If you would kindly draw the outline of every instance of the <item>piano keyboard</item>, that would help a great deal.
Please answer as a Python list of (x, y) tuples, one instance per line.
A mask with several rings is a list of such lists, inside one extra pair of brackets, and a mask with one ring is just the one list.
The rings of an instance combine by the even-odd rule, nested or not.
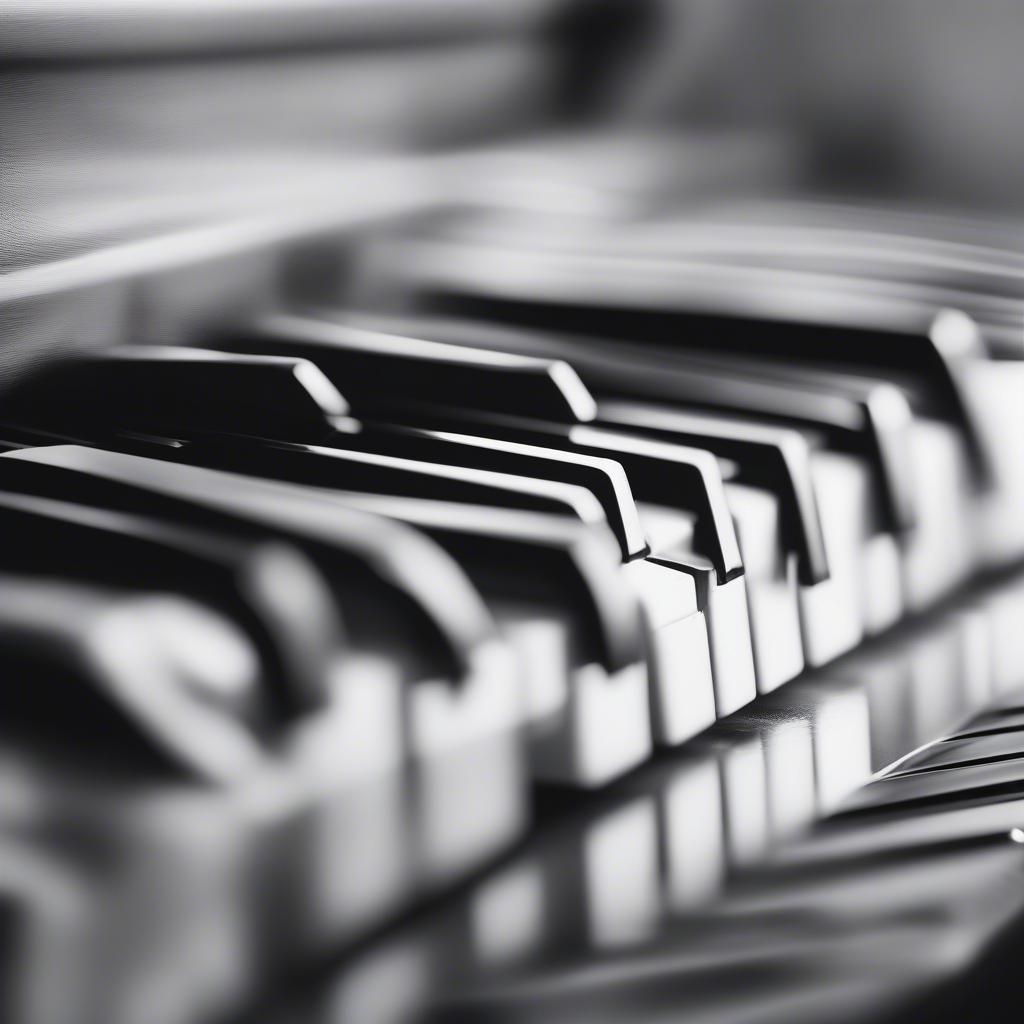
[(1019, 205), (1016, 14), (942, 4), (826, 5), (680, 0), (209, 0), (199, 3), (30, 0), (2, 8), (0, 91), (0, 1024), (661, 1024), (894, 1024), (1016, 1021), (1024, 911), (1024, 268)]
[(1019, 932), (1024, 851), (1024, 515), (1024, 362), (991, 310), (1017, 290), (1015, 257), (990, 236), (983, 266), (969, 230), (922, 219), (886, 235), (867, 210), (831, 211), (832, 227), (777, 246), (768, 205), (743, 212), (745, 228), (696, 216), (606, 225), (588, 218), (509, 237), (493, 207), (371, 238), (363, 257), (388, 269), (403, 306), (298, 307), (233, 319), (182, 346), (115, 344), (43, 363), (6, 388), (0, 423), (0, 659), (4, 663), (5, 955), (11, 1019), (34, 1021), (212, 1020), (248, 1012), (265, 1021), (638, 1020), (750, 1021), (952, 1019), (983, 990), (1012, 992), (1013, 972), (992, 953)]

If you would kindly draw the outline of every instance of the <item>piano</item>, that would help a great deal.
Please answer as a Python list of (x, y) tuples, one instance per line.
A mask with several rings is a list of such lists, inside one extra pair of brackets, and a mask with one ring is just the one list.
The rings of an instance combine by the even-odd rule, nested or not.
[(1024, 240), (1016, 176), (1020, 16), (1010, 5), (699, 2), (695, 0), (206, 0), (31, 0), (2, 7), (0, 83), (0, 1019), (17, 1024), (336, 1024), (1009, 1021), (1019, 1018), (1024, 913)]

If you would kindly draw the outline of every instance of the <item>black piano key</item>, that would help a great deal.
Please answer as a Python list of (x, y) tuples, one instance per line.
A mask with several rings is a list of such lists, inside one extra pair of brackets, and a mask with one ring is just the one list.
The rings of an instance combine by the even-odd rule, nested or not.
[(443, 464), (450, 464), (577, 485), (591, 491), (599, 501), (626, 560), (643, 557), (649, 550), (626, 474), (618, 462), (585, 454), (491, 438), (484, 433), (467, 433), (374, 425), (361, 432), (353, 434), (338, 432), (331, 442), (338, 446)]
[(260, 652), (266, 683), (279, 713), (291, 716), (322, 708), (326, 701), (326, 667), (340, 640), (338, 614), (328, 590), (313, 566), (298, 552), (285, 545), (250, 543), (217, 533), (50, 499), (7, 493), (0, 496), (0, 515), (8, 541), (0, 557), (1, 571), (38, 577), (54, 576), (103, 585), (165, 590), (190, 597), (221, 611), (246, 631)]
[(172, 595), (103, 588), (58, 580), (4, 576), (0, 578), (0, 664), (5, 682), (0, 697), (5, 735), (27, 735), (53, 756), (69, 756), (72, 763), (107, 762), (129, 770), (134, 766), (171, 767), (189, 777), (217, 783), (241, 782), (259, 769), (265, 754), (259, 735), (266, 729), (265, 702), (260, 695), (260, 657), (246, 635), (228, 619), (193, 601)]
[(413, 498), (419, 497), (554, 513), (571, 513), (588, 522), (605, 522), (604, 511), (591, 493), (578, 485), (462, 466), (383, 454), (338, 444), (314, 445), (225, 436), (204, 437), (187, 444), (160, 449), (150, 446), (150, 454), (199, 466), (221, 469), (310, 487), (335, 488)]
[(83, 357), (57, 363), (22, 383), (6, 398), (4, 415), (13, 421), (42, 426), (96, 429), (104, 424), (157, 433), (220, 431), (263, 436), (270, 434), (292, 435), (296, 440), (316, 440), (328, 430), (332, 418), (346, 416), (349, 407), (335, 387), (315, 366), (303, 360), (269, 356), (251, 356), (189, 348), (126, 346), (99, 351)]
[(368, 330), (339, 321), (281, 315), (269, 317), (248, 328), (217, 337), (217, 344), (241, 352), (281, 356), (312, 361), (352, 402), (355, 416), (379, 418), (406, 409), (450, 408), (479, 411), (494, 415), (523, 416), (568, 423), (594, 419), (594, 402), (571, 367), (562, 362), (512, 354), (490, 352)]

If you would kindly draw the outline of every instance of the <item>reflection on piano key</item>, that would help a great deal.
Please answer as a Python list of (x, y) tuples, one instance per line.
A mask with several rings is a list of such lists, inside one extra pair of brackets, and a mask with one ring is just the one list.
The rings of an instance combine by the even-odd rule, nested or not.
[(590, 940), (597, 949), (613, 948), (629, 945), (650, 937), (656, 927), (661, 913), (658, 822), (656, 808), (652, 799), (644, 798), (632, 801), (590, 825), (583, 840), (583, 868), (587, 890), (587, 913)]
[(724, 883), (727, 865), (725, 831), (722, 804), (723, 799), (718, 765), (711, 756), (672, 769), (664, 781), (659, 804), (665, 859), (665, 902), (669, 913), (678, 913), (702, 905), (715, 896)]
[(545, 901), (550, 897), (545, 890), (545, 877), (538, 863), (527, 859), (501, 869), (481, 884), (471, 897), (470, 915), (475, 955), (484, 968), (508, 967), (522, 962), (536, 954), (543, 937)]

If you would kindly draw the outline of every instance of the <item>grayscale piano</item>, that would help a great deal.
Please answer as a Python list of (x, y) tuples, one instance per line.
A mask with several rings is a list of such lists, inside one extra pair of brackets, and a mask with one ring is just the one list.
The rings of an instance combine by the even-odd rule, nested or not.
[(1022, 9), (996, 0), (817, 4), (801, 0), (28, 0), (0, 4), (0, 1017), (17, 1024), (654, 1024), (994, 1022), (1019, 1019), (1024, 939), (1024, 287)]

